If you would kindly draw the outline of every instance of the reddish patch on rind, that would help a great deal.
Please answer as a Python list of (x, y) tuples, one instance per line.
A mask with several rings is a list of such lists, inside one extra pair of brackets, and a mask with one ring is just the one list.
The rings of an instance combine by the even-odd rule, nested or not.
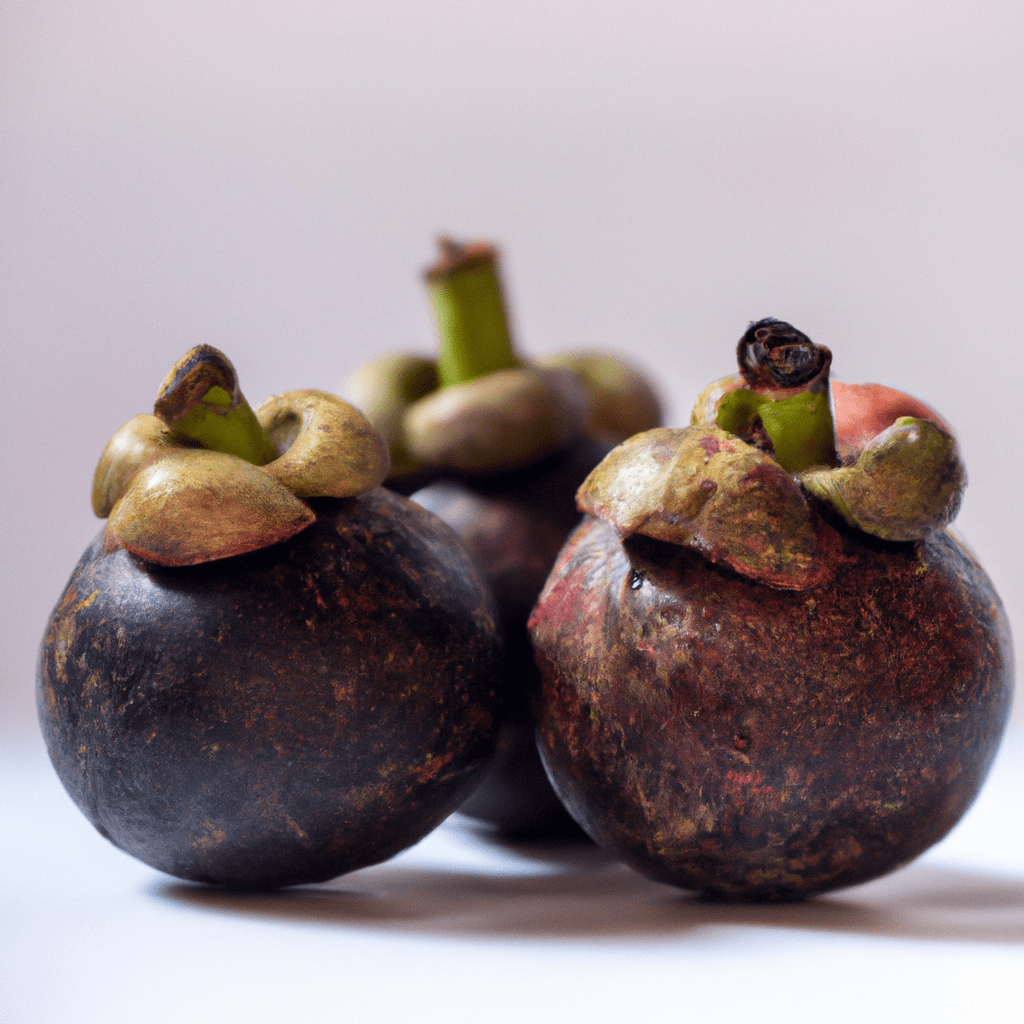
[(714, 455), (721, 451), (732, 451), (735, 449), (721, 438), (713, 435), (705, 434), (699, 439), (699, 443), (709, 457)]
[(931, 408), (909, 394), (877, 383), (848, 384), (832, 379), (831, 386), (837, 442), (842, 456), (850, 457), (867, 447), (871, 440), (901, 417), (908, 416), (930, 420), (952, 433), (951, 427)]

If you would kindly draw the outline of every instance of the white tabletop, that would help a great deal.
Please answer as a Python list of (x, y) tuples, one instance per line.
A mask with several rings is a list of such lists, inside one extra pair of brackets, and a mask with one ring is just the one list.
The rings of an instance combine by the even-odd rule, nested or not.
[(801, 904), (773, 906), (717, 904), (645, 879), (587, 846), (498, 845), (457, 815), (413, 849), (386, 863), (324, 884), (267, 895), (245, 895), (179, 882), (132, 860), (101, 839), (71, 803), (40, 753), (7, 754), (3, 762), (3, 925), (4, 1019), (12, 1024), (119, 1022), (267, 1022), (313, 1020), (455, 1024), (479, 1022), (751, 1020), (789, 1022), (1020, 1021), (1024, 964), (1024, 737), (1013, 734), (975, 806), (951, 835), (912, 865), (881, 880)]

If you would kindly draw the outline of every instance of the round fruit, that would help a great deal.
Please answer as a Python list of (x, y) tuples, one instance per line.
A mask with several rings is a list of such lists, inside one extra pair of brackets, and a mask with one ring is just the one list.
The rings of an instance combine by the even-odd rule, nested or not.
[(495, 594), (506, 651), (503, 680), (507, 717), (499, 736), (498, 755), (484, 782), (460, 810), (508, 835), (545, 837), (580, 834), (551, 789), (537, 754), (532, 703), (539, 684), (526, 627), (529, 613), (565, 539), (580, 519), (573, 495), (586, 476), (616, 442), (660, 422), (659, 401), (644, 376), (622, 359), (598, 352), (566, 353), (527, 363), (513, 352), (494, 248), (482, 243), (459, 244), (444, 238), (440, 259), (426, 272), (440, 337), (440, 357), (389, 356), (365, 365), (348, 383), (346, 392), (388, 440), (393, 469), (385, 485), (406, 493), (449, 523), (465, 543)]
[(529, 615), (561, 548), (580, 518), (574, 504), (574, 491), (607, 449), (604, 445), (583, 443), (526, 469), (480, 477), (472, 481), (443, 480), (416, 491), (412, 499), (439, 516), (453, 528), (467, 548), (495, 596), (505, 651), (502, 670), (505, 717), (499, 736), (496, 757), (477, 789), (459, 811), (492, 826), (509, 835), (543, 837), (572, 836), (580, 833), (552, 789), (537, 753), (533, 702), (537, 694), (539, 679), (526, 626)]
[[(724, 387), (685, 430), (654, 430), (632, 439), (611, 453), (580, 490), (580, 506), (590, 513), (565, 546), (529, 623), (542, 677), (539, 734), (543, 761), (565, 806), (594, 840), (642, 872), (682, 887), (733, 899), (791, 900), (867, 880), (908, 862), (948, 832), (970, 806), (988, 772), (1006, 721), (1013, 682), (1013, 654), (1006, 617), (991, 582), (967, 550), (944, 527), (958, 505), (964, 474), (950, 433), (933, 419), (896, 420), (841, 465), (800, 464), (799, 452), (838, 450), (830, 425), (822, 434), (816, 393), (828, 404), (827, 387), (801, 399), (800, 383), (759, 390), (748, 374), (745, 395)], [(793, 328), (762, 320), (748, 331), (772, 351)], [(739, 425), (748, 441), (720, 424)], [(839, 437), (857, 433), (847, 421)]]
[[(322, 880), (381, 861), (416, 842), (455, 809), (478, 782), (493, 754), (499, 717), (497, 675), (501, 648), (489, 593), (457, 538), (440, 520), (402, 497), (363, 482), (352, 496), (279, 499), (303, 512), (280, 540), (277, 487), (283, 478), (308, 491), (310, 473), (287, 463), (289, 451), (321, 472), (333, 457), (316, 439), (337, 440), (338, 431), (315, 412), (339, 400), (303, 394), (275, 399), (256, 413), (273, 440), (284, 423), (283, 452), (267, 466), (177, 443), (173, 432), (145, 422), (140, 433), (160, 443), (117, 443), (101, 462), (97, 491), (116, 478), (110, 523), (82, 557), (46, 628), (38, 670), (39, 715), (51, 759), (68, 792), (98, 830), (120, 848), (161, 870), (183, 878), (240, 888), (267, 889)], [(258, 542), (263, 528), (272, 529), (271, 543)], [(133, 459), (134, 472), (116, 468)]]

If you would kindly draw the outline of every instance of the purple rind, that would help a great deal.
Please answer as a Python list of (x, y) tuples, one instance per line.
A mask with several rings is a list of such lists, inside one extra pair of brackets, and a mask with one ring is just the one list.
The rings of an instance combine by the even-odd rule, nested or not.
[(865, 881), (908, 863), (950, 831), (974, 800), (992, 763), (1007, 718), (1013, 683), (1013, 654), (1008, 622), (992, 583), (971, 555), (946, 531), (914, 543), (887, 543), (844, 529), (829, 584), (797, 593), (762, 586), (674, 545), (641, 537), (621, 543), (610, 525), (588, 517), (566, 543), (529, 625), (543, 682), (539, 703), (541, 756), (562, 802), (594, 841), (649, 877), (713, 896), (739, 900), (795, 900)]
[(353, 499), (314, 499), (317, 522), (292, 539), (254, 553), (187, 568), (164, 568), (94, 542), (79, 563), (46, 628), (38, 668), (38, 710), (51, 761), (72, 798), (98, 830), (124, 851), (173, 876), (235, 888), (268, 889), (323, 880), (385, 860), (419, 840), (456, 809), (480, 779), (494, 752), (501, 705), (496, 681), (501, 652), (489, 592), (451, 531), (440, 520), (400, 497), (379, 488)]

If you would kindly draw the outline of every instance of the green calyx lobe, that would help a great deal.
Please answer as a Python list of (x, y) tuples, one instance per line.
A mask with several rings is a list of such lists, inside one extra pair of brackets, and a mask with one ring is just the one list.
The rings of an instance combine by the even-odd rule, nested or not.
[(163, 383), (154, 406), (154, 412), (170, 429), (176, 438), (209, 450), (233, 455), (257, 466), (265, 465), (278, 458), (278, 453), (239, 388), (235, 370), (225, 355), (211, 346), (202, 345), (194, 348), (172, 369)]
[(465, 383), (490, 373), (519, 366), (521, 361), (515, 356), (494, 246), (476, 242), (461, 244), (443, 237), (439, 243), (442, 255), (425, 273), (438, 329), (440, 347), (438, 361), (439, 384), (442, 388)]
[(830, 470), (813, 469), (799, 476), (802, 486), (817, 497), (829, 502), (849, 524), (884, 540), (907, 541), (922, 539), (933, 531), (944, 529), (957, 514), (966, 480), (956, 441), (948, 431), (930, 420), (911, 417), (902, 417), (872, 441), (853, 465)]
[(818, 553), (818, 540), (809, 506), (796, 481), (769, 455), (715, 426), (692, 426), (684, 429), (656, 428), (634, 436), (615, 448), (592, 472), (576, 494), (579, 508), (610, 523), (623, 539), (638, 534), (692, 549), (708, 560), (775, 588), (800, 590), (819, 582), (825, 567)]

